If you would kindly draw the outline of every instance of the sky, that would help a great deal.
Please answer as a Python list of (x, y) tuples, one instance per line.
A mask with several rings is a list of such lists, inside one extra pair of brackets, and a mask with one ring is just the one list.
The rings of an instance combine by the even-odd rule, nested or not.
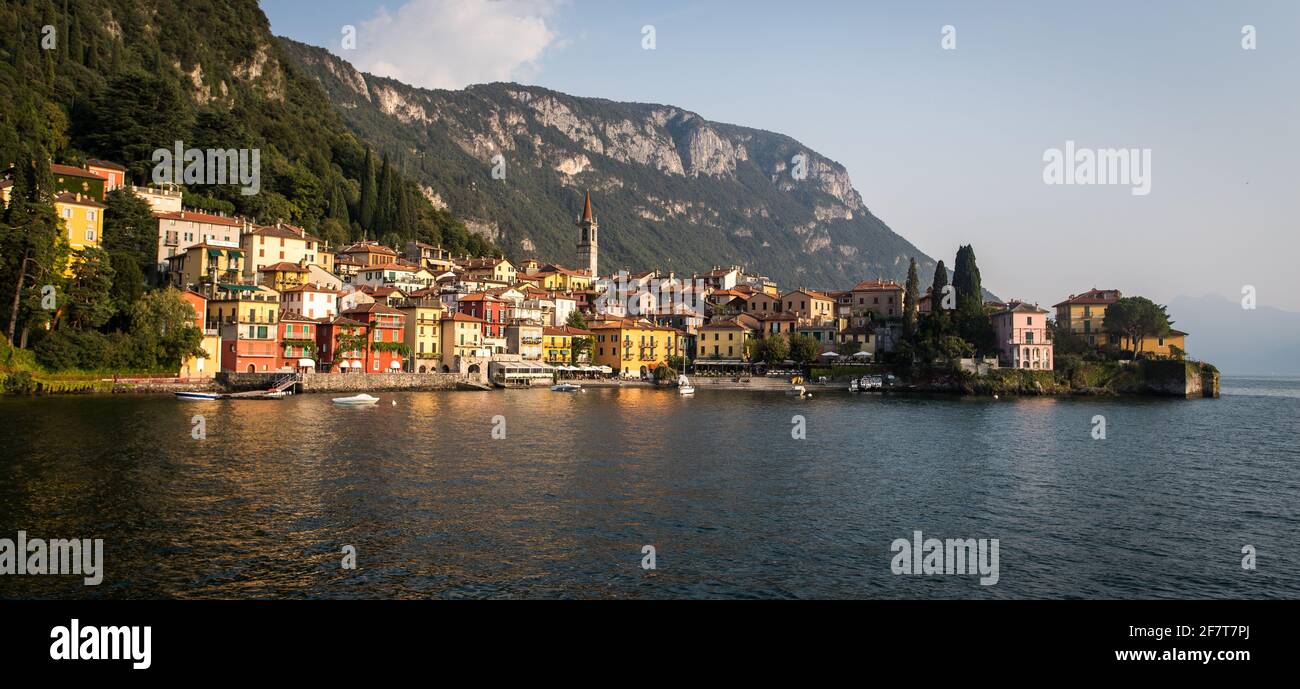
[[(1300, 1), (1272, 0), (1051, 3), (1007, 1), (846, 2), (500, 0), (261, 0), (275, 33), (330, 49), (362, 69), (433, 89), (509, 80), (583, 96), (676, 105), (709, 119), (779, 132), (844, 165), (871, 211), (926, 253), (951, 265), (959, 244), (973, 244), (985, 286), (999, 296), (1050, 305), (1093, 287), (1117, 289), (1167, 303), (1177, 296), (1219, 295), (1238, 302), (1249, 285), (1259, 305), (1300, 312), (1300, 293), (1291, 284), (1300, 242)], [(1149, 151), (1149, 167), (1132, 167), (1129, 184), (1048, 184), (1052, 156), (1067, 149), (1134, 149), (1137, 162)], [(356, 27), (356, 47), (343, 49), (344, 26)], [(653, 27), (654, 49), (645, 49), (646, 26)], [(1076, 168), (1077, 157), (1055, 169)]]

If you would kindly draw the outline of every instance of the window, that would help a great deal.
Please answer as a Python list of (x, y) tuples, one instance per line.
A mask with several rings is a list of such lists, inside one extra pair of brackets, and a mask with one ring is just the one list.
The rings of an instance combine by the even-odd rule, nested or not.
[(95, 241), (96, 236), (96, 232), (93, 225), (87, 228), (85, 235), (86, 241)]
[(1028, 315), (1027, 320), (1027, 325), (1033, 325), (1033, 317)]

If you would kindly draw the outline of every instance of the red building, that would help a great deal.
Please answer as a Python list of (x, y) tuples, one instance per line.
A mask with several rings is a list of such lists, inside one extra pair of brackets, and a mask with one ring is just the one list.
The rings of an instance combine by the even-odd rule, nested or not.
[(368, 345), (364, 362), (364, 371), (368, 373), (384, 373), (403, 371), (405, 359), (404, 354), (405, 314), (394, 308), (378, 302), (361, 305), (343, 312), (341, 316), (355, 320), (365, 324), (368, 330), (367, 339)]
[(368, 333), (368, 327), (359, 321), (339, 316), (334, 316), (316, 322), (316, 371), (326, 373), (360, 373), (365, 371), (365, 351), (364, 346)]
[(315, 359), (316, 341), (318, 321), (304, 316), (298, 311), (282, 311), (279, 322), (280, 368), (298, 371), (315, 369), (316, 365)]
[(464, 295), (457, 300), (457, 311), (483, 320), (483, 338), (495, 338), (504, 337), (504, 333), (508, 303), (503, 300), (486, 293), (477, 292)]

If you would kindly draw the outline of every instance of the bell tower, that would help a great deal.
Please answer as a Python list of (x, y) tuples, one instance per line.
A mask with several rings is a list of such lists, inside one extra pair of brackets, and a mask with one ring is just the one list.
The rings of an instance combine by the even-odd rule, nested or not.
[(577, 260), (579, 268), (587, 270), (593, 279), (598, 276), (598, 222), (593, 214), (589, 190), (586, 195), (582, 212), (575, 223), (579, 230), (579, 234), (577, 246)]

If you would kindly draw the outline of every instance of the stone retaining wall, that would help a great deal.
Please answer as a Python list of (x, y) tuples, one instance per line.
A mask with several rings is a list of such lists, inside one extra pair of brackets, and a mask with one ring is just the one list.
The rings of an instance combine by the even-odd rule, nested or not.
[[(294, 390), (302, 393), (321, 392), (411, 391), (438, 390), (450, 390), (471, 386), (471, 377), (459, 374), (422, 373), (355, 374), (308, 373), (302, 376), (300, 386)], [(217, 375), (217, 381), (227, 390), (232, 392), (269, 389), (283, 373), (243, 373), (223, 372)]]

